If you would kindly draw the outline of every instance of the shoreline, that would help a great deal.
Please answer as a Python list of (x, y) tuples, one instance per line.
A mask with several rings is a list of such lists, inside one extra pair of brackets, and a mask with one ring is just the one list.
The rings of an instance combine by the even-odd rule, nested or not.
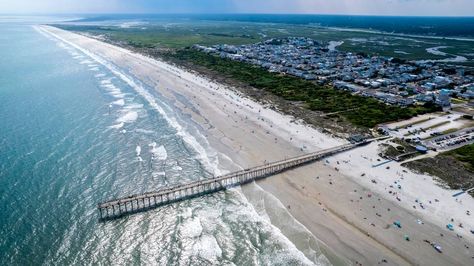
[[(340, 172), (330, 163), (319, 162), (256, 182), (260, 186), (279, 200), (292, 216), (314, 235), (333, 250), (353, 263), (376, 264), (386, 258), (390, 264), (422, 264), (433, 263), (432, 256), (436, 256), (438, 265), (472, 262), (462, 248), (462, 241), (455, 236), (448, 235), (442, 240), (453, 245), (442, 244), (447, 251), (441, 255), (437, 255), (432, 247), (420, 244), (421, 238), (407, 243), (401, 234), (392, 228), (376, 230), (391, 222), (385, 216), (414, 217), (419, 215), (397, 205), (382, 194), (384, 190), (372, 188), (370, 184), (359, 185), (353, 172), (368, 171), (367, 169), (354, 168), (348, 163), (339, 166)], [(119, 66), (128, 67), (131, 73), (140, 80), (148, 80), (164, 97), (175, 100), (175, 105), (205, 129), (209, 142), (217, 150), (227, 155), (242, 168), (261, 164), (261, 158), (271, 161), (311, 151), (331, 147), (344, 141), (326, 135), (306, 125), (292, 123), (291, 118), (264, 107), (232, 90), (162, 62), (133, 53), (124, 49), (79, 35), (53, 28), (41, 27), (47, 31), (53, 31), (70, 41), (97, 53)], [(427, 222), (421, 227), (414, 221), (406, 222), (408, 231), (428, 237), (434, 238), (442, 228)], [(346, 156), (357, 155), (356, 150), (346, 154), (335, 156), (329, 159), (332, 163), (351, 160)], [(374, 218), (373, 204), (377, 204), (377, 209), (393, 209), (389, 214)], [(189, 100), (192, 108), (178, 100), (176, 92)], [(362, 216), (372, 217), (376, 227), (369, 224)], [(354, 212), (354, 205), (348, 204), (351, 199), (360, 208), (360, 212)], [(246, 187), (241, 188), (247, 198), (251, 197), (252, 193), (245, 193)], [(370, 145), (366, 152), (373, 152), (374, 147)], [(357, 196), (362, 196), (365, 200), (357, 200)], [(223, 168), (232, 168), (230, 164)], [(373, 196), (367, 197), (368, 192)]]

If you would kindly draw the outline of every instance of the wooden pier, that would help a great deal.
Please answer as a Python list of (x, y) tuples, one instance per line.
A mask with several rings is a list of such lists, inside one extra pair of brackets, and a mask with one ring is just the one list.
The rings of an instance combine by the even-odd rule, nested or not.
[(134, 213), (140, 212), (168, 204), (220, 191), (230, 187), (236, 186), (248, 183), (315, 161), (324, 157), (330, 156), (371, 142), (373, 140), (367, 140), (360, 143), (348, 144), (292, 158), (266, 164), (216, 177), (168, 187), (152, 192), (134, 195), (104, 202), (98, 204), (98, 208), (100, 215), (100, 220), (108, 220), (117, 218)]

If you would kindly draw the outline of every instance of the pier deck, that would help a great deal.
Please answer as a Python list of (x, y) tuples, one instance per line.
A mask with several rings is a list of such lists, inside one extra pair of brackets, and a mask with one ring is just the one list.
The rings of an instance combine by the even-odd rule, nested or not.
[(317, 160), (338, 153), (366, 144), (374, 140), (374, 139), (359, 143), (343, 145), (292, 158), (266, 164), (216, 177), (163, 188), (156, 191), (139, 194), (103, 202), (98, 204), (99, 216), (100, 220), (108, 220), (118, 218), (130, 214), (144, 211), (175, 202), (200, 196), (224, 190), (227, 188), (244, 184), (282, 172)]

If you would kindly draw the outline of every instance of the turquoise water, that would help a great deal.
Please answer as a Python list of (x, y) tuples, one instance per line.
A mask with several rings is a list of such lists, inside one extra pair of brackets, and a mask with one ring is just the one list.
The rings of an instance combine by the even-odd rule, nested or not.
[[(131, 83), (82, 52), (39, 31), (29, 23), (0, 22), (0, 265), (79, 265), (102, 264), (207, 265), (212, 264), (235, 265), (303, 265), (311, 262), (249, 204), (238, 188), (229, 191), (175, 204), (107, 223), (99, 223), (96, 205), (101, 200), (157, 189), (166, 185), (204, 178), (220, 171), (216, 167), (216, 154), (200, 134), (199, 127), (180, 114), (158, 94), (149, 88), (144, 87), (153, 99), (143, 97), (134, 86), (142, 84), (136, 79)], [(114, 69), (124, 75), (129, 75), (125, 69)], [(159, 112), (152, 102), (157, 103), (163, 112)], [(195, 137), (195, 144), (189, 141), (190, 135)]]

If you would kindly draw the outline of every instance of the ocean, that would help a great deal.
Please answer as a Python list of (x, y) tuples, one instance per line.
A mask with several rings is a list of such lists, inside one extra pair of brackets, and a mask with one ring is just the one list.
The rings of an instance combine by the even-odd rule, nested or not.
[[(318, 249), (302, 252), (275, 227), (270, 223), (263, 210), (256, 210), (238, 188), (152, 210), (105, 223), (98, 221), (97, 203), (111, 198), (158, 189), (164, 186), (200, 179), (222, 173), (218, 166), (217, 153), (207, 142), (198, 125), (177, 110), (152, 88), (148, 88), (128, 72), (57, 39), (35, 27), (35, 19), (0, 19), (0, 261), (0, 265), (213, 265), (319, 265), (327, 262)], [(42, 23), (50, 21), (43, 18)]]

